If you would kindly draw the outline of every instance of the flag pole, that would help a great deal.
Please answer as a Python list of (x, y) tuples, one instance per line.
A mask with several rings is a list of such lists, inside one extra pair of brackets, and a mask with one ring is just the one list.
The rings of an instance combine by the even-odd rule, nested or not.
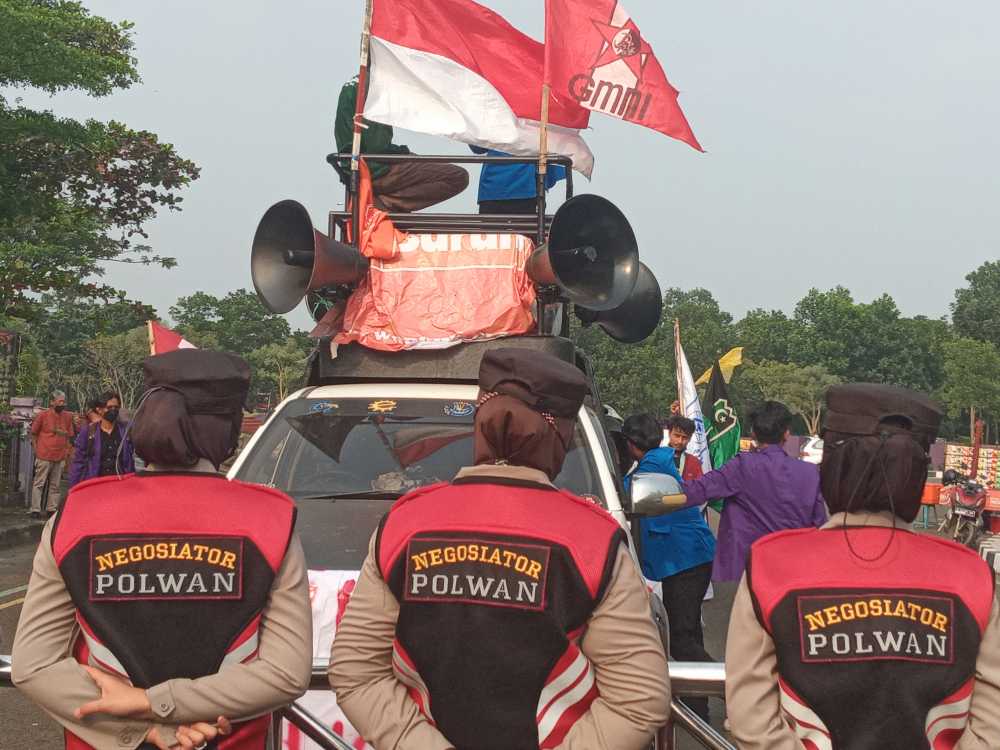
[(544, 223), (545, 209), (545, 194), (547, 166), (549, 106), (550, 92), (549, 72), (550, 68), (550, 47), (549, 40), (551, 4), (546, 0), (544, 7), (543, 65), (540, 110), (539, 153), (536, 174), (537, 244), (542, 244), (545, 240), (545, 227)]
[(675, 377), (677, 385), (678, 401), (680, 405), (680, 410), (681, 416), (687, 417), (687, 407), (684, 397), (682, 368), (681, 367), (681, 358), (682, 350), (680, 336), (680, 326), (679, 319), (675, 318), (674, 325)]
[(361, 115), (364, 110), (367, 89), (370, 46), (370, 34), (373, 9), (373, 0), (365, 0), (365, 8), (361, 39), (359, 69), (355, 111), (353, 122), (354, 127), (352, 145), (350, 188), (352, 198), (351, 217), (351, 239), (358, 243), (360, 218), (359, 193), (361, 138), (362, 134)]
[(538, 165), (536, 173), (536, 190), (537, 228), (537, 244), (542, 244), (545, 240), (545, 226), (544, 222), (545, 210), (545, 193), (547, 166), (548, 118), (550, 88), (548, 83), (543, 83), (542, 88)]
[(147, 320), (147, 328), (148, 340), (150, 352), (150, 356), (154, 356), (156, 354), (155, 347), (155, 342), (153, 328), (153, 324), (152, 320)]

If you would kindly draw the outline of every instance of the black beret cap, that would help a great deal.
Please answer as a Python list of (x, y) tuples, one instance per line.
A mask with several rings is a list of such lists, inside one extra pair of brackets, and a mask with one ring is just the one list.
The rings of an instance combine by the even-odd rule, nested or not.
[(250, 368), (246, 361), (234, 354), (192, 348), (177, 350), (149, 357), (143, 363), (145, 388), (165, 387), (178, 392), (184, 396), (189, 414), (204, 414), (229, 415), (241, 412), (246, 400), (251, 376)]
[(936, 436), (942, 419), (942, 410), (936, 403), (923, 394), (900, 387), (869, 383), (856, 383), (833, 386), (826, 393), (827, 410), (823, 422), (823, 430), (845, 435), (878, 435), (882, 431), (881, 422), (888, 419), (891, 426), (908, 425), (910, 433), (927, 449)]
[(479, 373), (479, 386), (483, 392), (496, 392), (516, 397), (537, 411), (547, 412), (558, 418), (575, 419), (588, 390), (588, 383), (584, 374), (575, 366), (549, 354), (524, 348), (509, 347), (492, 350), (486, 353), (481, 361)]

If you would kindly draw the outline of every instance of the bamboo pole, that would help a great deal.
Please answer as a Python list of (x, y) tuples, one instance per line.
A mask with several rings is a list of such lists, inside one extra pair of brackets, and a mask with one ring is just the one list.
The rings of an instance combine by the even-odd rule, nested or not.
[(373, 9), (373, 0), (365, 0), (365, 10), (362, 29), (359, 58), (359, 69), (353, 132), (350, 182), (352, 199), (351, 218), (351, 240), (355, 243), (359, 242), (360, 210), (358, 198), (359, 193), (361, 138), (362, 134), (361, 115), (364, 109), (368, 84), (368, 73), (370, 54), (370, 34)]
[(683, 379), (681, 365), (681, 355), (682, 349), (680, 337), (680, 326), (679, 319), (675, 317), (674, 326), (675, 371), (675, 377), (677, 385), (678, 400), (681, 416), (687, 417), (683, 386)]

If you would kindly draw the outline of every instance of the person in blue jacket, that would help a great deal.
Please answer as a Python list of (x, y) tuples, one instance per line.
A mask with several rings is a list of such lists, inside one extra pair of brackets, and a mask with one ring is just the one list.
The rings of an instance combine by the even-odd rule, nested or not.
[[(701, 615), (702, 602), (710, 582), (715, 549), (715, 540), (699, 508), (692, 507), (670, 514), (640, 520), (640, 553), (642, 570), (647, 579), (661, 581), (670, 637), (670, 657), (679, 661), (716, 661), (705, 651)], [(626, 419), (622, 428), (630, 453), (638, 463), (625, 480), (626, 492), (631, 488), (631, 475), (638, 472), (667, 474), (682, 482), (674, 462), (674, 448), (662, 446), (663, 430), (656, 418), (648, 414), (637, 414)], [(685, 698), (684, 702), (704, 719), (708, 720), (708, 702), (706, 698)]]
[[(478, 200), (480, 214), (530, 214), (536, 212), (536, 190), (537, 164), (520, 163), (500, 164), (487, 163), (482, 166), (479, 183)], [(546, 171), (546, 192), (567, 176), (563, 166), (549, 164)], [(482, 148), (477, 146), (469, 146), (474, 153), (495, 156), (507, 156), (504, 152)]]

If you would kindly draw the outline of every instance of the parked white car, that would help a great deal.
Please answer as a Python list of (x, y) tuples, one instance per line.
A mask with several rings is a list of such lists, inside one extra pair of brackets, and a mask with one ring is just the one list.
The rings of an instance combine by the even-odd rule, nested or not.
[(812, 436), (801, 446), (799, 454), (799, 458), (806, 462), (818, 465), (822, 461), (824, 443), (822, 439), (816, 436)]

